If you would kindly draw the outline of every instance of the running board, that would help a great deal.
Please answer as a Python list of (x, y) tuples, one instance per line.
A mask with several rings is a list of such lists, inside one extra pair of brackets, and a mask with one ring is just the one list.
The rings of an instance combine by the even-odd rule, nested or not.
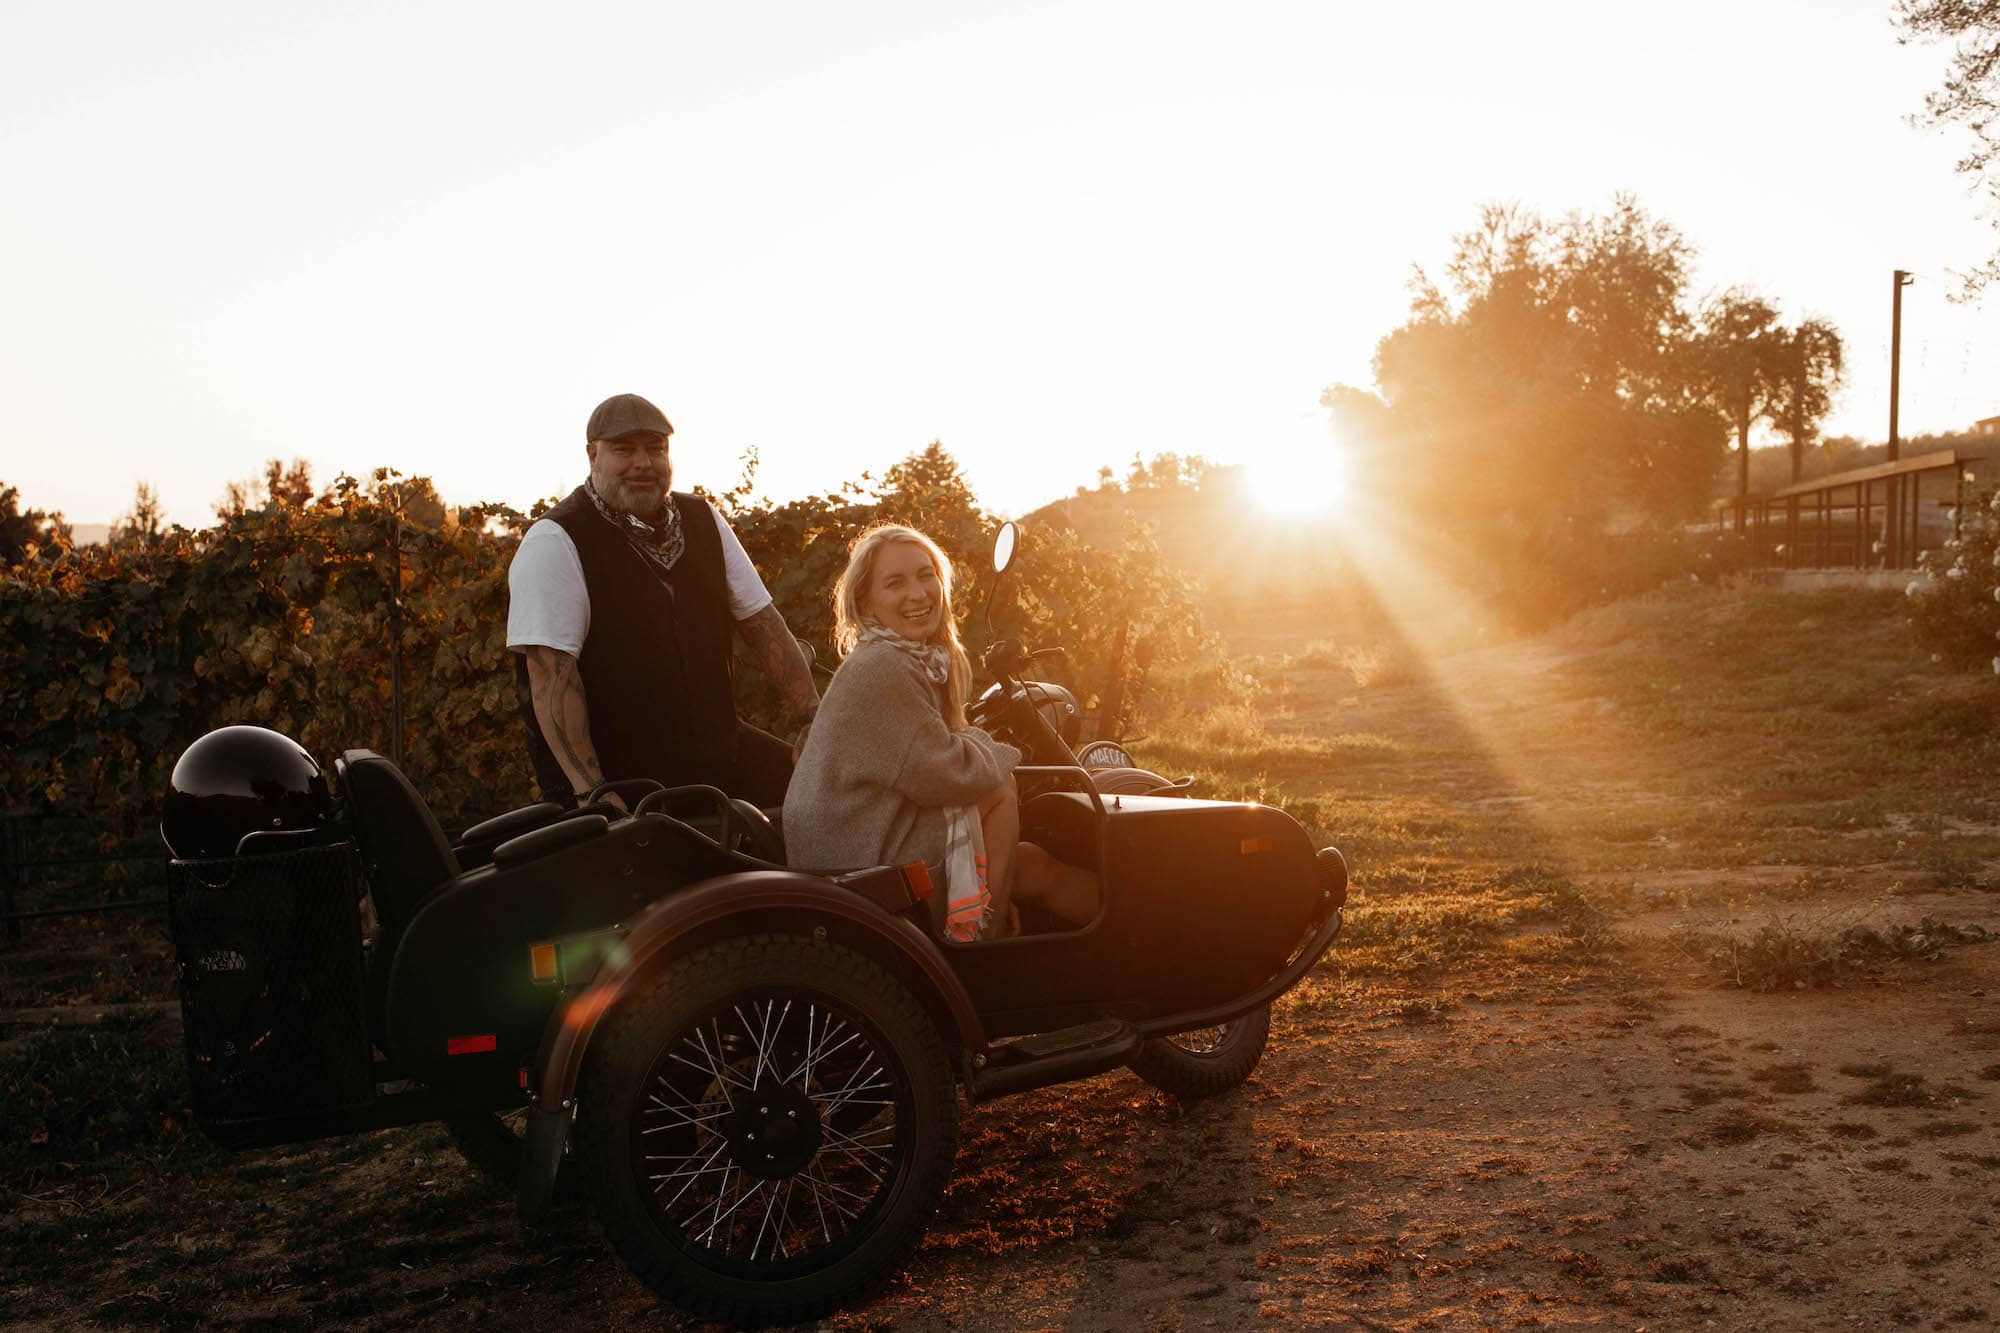
[(975, 1060), (967, 1086), (969, 1098), (975, 1103), (1090, 1076), (1124, 1066), (1136, 1056), (1145, 1038), (1130, 1024), (1115, 1020), (1101, 1020), (993, 1046)]

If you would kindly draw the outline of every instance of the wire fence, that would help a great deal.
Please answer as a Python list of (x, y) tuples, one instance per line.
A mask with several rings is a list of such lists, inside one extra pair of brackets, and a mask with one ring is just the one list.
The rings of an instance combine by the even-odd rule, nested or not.
[[(8, 947), (23, 943), (25, 922), (90, 914), (156, 910), (166, 905), (166, 853), (154, 830), (133, 827), (106, 829), (102, 822), (84, 815), (59, 812), (11, 809), (0, 812), (0, 917)], [(110, 850), (104, 850), (106, 834), (112, 834)]]

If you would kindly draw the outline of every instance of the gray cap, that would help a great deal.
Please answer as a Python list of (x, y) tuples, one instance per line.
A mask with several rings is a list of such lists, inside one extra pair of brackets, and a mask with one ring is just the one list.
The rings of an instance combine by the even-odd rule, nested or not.
[(643, 431), (669, 436), (673, 433), (673, 427), (665, 415), (648, 400), (638, 395), (629, 393), (614, 396), (599, 404), (590, 416), (586, 430), (586, 442), (614, 439), (635, 432)]

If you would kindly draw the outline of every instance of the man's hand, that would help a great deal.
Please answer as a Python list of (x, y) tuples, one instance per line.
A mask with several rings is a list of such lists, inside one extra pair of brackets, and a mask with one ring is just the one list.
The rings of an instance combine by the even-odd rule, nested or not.
[(794, 759), (817, 709), (819, 698), (813, 683), (809, 664), (774, 603), (735, 624), (751, 651), (759, 669), (779, 691), (784, 720), (781, 730), (796, 728), (800, 736), (794, 747)]

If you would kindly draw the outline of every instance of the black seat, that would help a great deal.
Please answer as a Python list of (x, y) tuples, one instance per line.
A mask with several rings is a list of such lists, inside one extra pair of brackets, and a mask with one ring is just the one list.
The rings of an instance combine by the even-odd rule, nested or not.
[(382, 991), (397, 942), (424, 899), (459, 876), (459, 866), (441, 826), (405, 774), (389, 759), (369, 750), (346, 751), (335, 768), (355, 833), (380, 927), (370, 962), (368, 1005), (372, 1030), (381, 1035)]

